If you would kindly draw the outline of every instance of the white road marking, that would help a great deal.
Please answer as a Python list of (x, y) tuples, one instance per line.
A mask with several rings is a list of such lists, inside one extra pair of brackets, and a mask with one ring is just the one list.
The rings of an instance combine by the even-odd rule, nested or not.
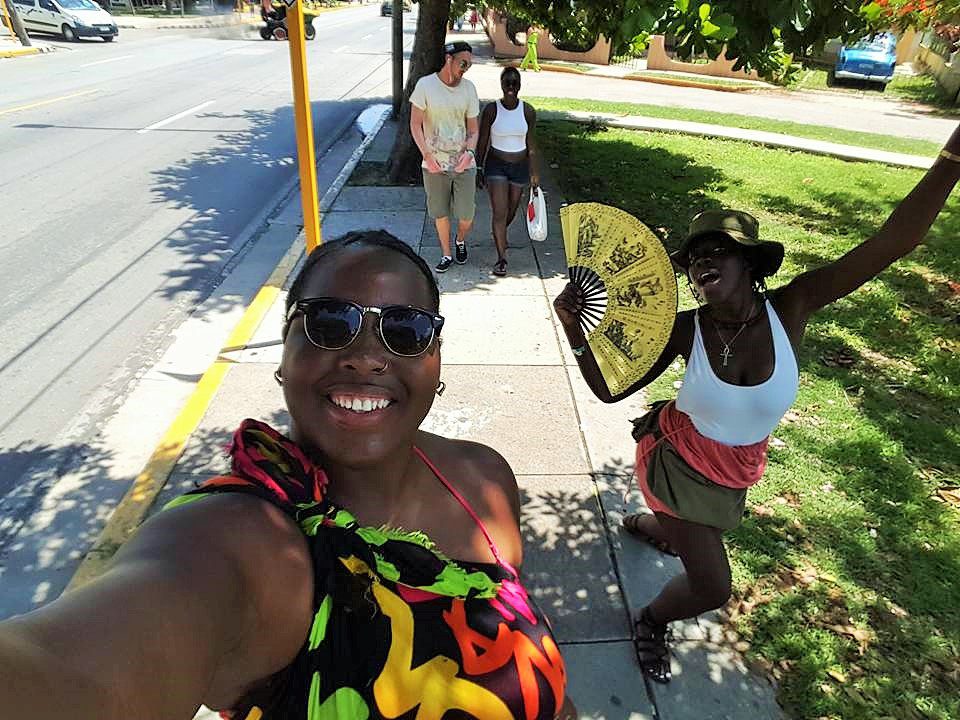
[(335, 53), (339, 53), (349, 49), (349, 45), (345, 45), (338, 48), (333, 51)]
[(216, 102), (212, 100), (205, 102), (153, 124), (137, 131), (137, 134), (143, 134), (167, 125), (192, 114)]
[(128, 55), (124, 56), (121, 56), (104, 60), (97, 61), (80, 65), (81, 68), (89, 67), (118, 61), (133, 58), (133, 55)]
[(227, 51), (222, 54), (227, 55), (252, 55), (256, 56), (268, 54), (274, 52), (278, 45), (265, 45), (264, 46), (235, 48)]

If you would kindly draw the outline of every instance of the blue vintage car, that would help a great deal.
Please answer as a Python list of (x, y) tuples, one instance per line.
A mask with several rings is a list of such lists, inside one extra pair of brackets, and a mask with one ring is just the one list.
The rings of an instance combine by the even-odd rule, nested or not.
[(885, 85), (892, 80), (896, 61), (896, 39), (891, 33), (883, 33), (863, 39), (851, 46), (845, 46), (840, 49), (834, 72), (835, 78), (861, 80), (881, 83)]

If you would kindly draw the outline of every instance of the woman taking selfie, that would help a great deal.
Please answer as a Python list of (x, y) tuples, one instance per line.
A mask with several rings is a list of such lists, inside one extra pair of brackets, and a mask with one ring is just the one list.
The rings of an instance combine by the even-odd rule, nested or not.
[(428, 266), (405, 244), (385, 232), (352, 233), (322, 246), (310, 255), (287, 296), (282, 362), (276, 373), (292, 420), (289, 438), (253, 419), (242, 422), (230, 448), (232, 471), (177, 499), (141, 528), (102, 577), (32, 613), (0, 623), (0, 703), (4, 716), (48, 720), (156, 718), (190, 720), (202, 703), (238, 720), (338, 718), (457, 717), (488, 719), (572, 717), (572, 705), (565, 703), (565, 668), (546, 620), (529, 598), (517, 574), (522, 558), (516, 478), (505, 460), (487, 446), (432, 435), (418, 429), (441, 388), (439, 292)]

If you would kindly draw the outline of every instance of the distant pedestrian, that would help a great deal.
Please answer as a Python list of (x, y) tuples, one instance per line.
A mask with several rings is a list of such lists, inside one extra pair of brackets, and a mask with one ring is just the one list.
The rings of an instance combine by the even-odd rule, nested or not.
[(475, 85), (462, 77), (472, 64), (472, 49), (468, 42), (456, 41), (445, 46), (444, 63), (439, 72), (419, 78), (411, 97), (410, 131), (423, 156), (423, 179), (429, 215), (434, 219), (443, 254), (435, 269), (441, 273), (447, 271), (454, 261), (450, 245), (450, 218), (453, 214), (458, 220), (455, 260), (459, 265), (467, 261), (466, 239), (472, 226), (475, 210), (476, 178), (476, 150), (479, 133), (479, 101)]
[(477, 11), (475, 8), (470, 11), (469, 21), (471, 25), (472, 32), (476, 32), (476, 27), (479, 21), (479, 16)]
[(525, 188), (528, 184), (539, 193), (539, 177), (534, 133), (536, 114), (533, 107), (519, 99), (521, 83), (520, 72), (513, 66), (504, 69), (501, 74), (502, 99), (488, 104), (481, 115), (478, 150), (482, 170), (481, 175), (490, 197), (492, 213), (492, 232), (499, 257), (491, 271), (498, 276), (506, 275), (507, 230), (519, 208)]
[(541, 69), (538, 62), (537, 47), (539, 36), (539, 32), (535, 27), (531, 27), (527, 33), (526, 45), (527, 47), (526, 53), (520, 64), (520, 69), (525, 70), (529, 67), (539, 73)]
[(464, 24), (464, 19), (463, 15), (459, 15), (456, 19), (455, 23), (457, 32), (461, 32)]

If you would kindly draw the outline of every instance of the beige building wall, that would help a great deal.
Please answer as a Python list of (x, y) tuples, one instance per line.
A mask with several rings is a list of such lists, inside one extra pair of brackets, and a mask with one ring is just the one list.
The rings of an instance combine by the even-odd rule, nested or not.
[[(604, 36), (600, 36), (593, 48), (586, 52), (578, 53), (560, 50), (553, 45), (549, 38), (549, 32), (541, 32), (538, 39), (537, 50), (539, 60), (560, 60), (572, 62), (581, 62), (608, 66), (610, 54), (610, 43)], [(501, 58), (522, 58), (526, 52), (526, 45), (518, 45), (512, 42), (506, 33), (506, 25), (498, 20), (498, 14), (492, 10), (488, 10), (485, 19), (485, 28), (494, 50), (494, 56)]]
[(690, 73), (708, 76), (738, 79), (760, 80), (759, 75), (754, 71), (747, 72), (733, 70), (733, 61), (727, 59), (722, 51), (716, 60), (705, 63), (690, 63), (673, 60), (666, 54), (664, 35), (655, 35), (650, 38), (647, 59), (647, 69)]

